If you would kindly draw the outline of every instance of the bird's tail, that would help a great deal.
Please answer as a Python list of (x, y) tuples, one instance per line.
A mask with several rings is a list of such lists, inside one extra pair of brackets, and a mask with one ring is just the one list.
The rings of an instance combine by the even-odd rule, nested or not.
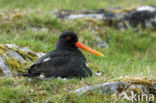
[(40, 73), (30, 73), (28, 72), (26, 73), (19, 71), (20, 72), (16, 75), (18, 76), (31, 77), (35, 77), (40, 75)]
[(17, 76), (21, 76), (28, 77), (28, 74), (26, 73), (18, 73)]
[[(17, 74), (17, 76), (22, 76), (27, 77), (27, 73), (24, 73), (24, 71), (20, 71), (20, 69)], [(26, 71), (29, 69), (24, 69)]]

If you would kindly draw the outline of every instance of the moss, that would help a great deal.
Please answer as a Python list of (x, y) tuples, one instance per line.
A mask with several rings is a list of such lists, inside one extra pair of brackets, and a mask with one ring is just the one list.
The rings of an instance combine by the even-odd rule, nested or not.
[(3, 76), (4, 75), (1, 68), (0, 69), (0, 76)]
[(149, 85), (156, 85), (156, 79), (152, 78), (148, 78), (138, 77), (129, 77), (121, 79), (121, 81), (129, 82), (133, 85), (134, 84)]
[(21, 55), (24, 59), (30, 61), (28, 60), (34, 61), (38, 59), (37, 55), (34, 53), (30, 52), (26, 53), (26, 52), (16, 48), (10, 48), (14, 51), (15, 51)]
[(122, 13), (131, 11), (136, 9), (136, 7), (132, 6), (134, 7), (129, 7), (120, 9), (116, 9), (108, 10), (110, 13), (110, 11), (114, 13)]
[(7, 47), (6, 49), (6, 46), (2, 44), (0, 44), (0, 53), (1, 55), (5, 53), (8, 49)]
[[(37, 55), (36, 54), (31, 52), (27, 53), (26, 52), (14, 47), (8, 47), (2, 44), (0, 44), (0, 55), (2, 55), (2, 56), (8, 64), (12, 71), (16, 71), (20, 69), (21, 70), (22, 70), (28, 67), (29, 65), (30, 67), (30, 64), (38, 59)], [(16, 59), (10, 55), (9, 54), (7, 51), (8, 51), (11, 50), (18, 53), (18, 54), (24, 58), (25, 62), (23, 63), (20, 61)], [(0, 69), (0, 73), (2, 73), (2, 69)], [(5, 57), (4, 55), (5, 53)]]

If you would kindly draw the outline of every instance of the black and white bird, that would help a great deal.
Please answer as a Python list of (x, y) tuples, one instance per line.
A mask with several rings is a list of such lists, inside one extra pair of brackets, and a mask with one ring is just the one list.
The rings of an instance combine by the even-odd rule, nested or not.
[(29, 68), (27, 73), (19, 73), (19, 75), (27, 77), (39, 77), (43, 78), (56, 77), (68, 78), (75, 77), (85, 77), (92, 76), (92, 72), (88, 66), (87, 63), (85, 56), (82, 53), (78, 48), (80, 48), (92, 53), (99, 56), (103, 56), (104, 55), (90, 48), (89, 48), (78, 41), (78, 39), (77, 35), (73, 32), (67, 31), (69, 32), (63, 32), (60, 36), (55, 50), (50, 52), (44, 56), (43, 56), (38, 60)]

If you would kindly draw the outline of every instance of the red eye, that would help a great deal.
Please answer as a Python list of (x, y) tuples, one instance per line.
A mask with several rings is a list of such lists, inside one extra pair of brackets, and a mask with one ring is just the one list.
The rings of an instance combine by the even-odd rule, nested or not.
[(67, 40), (71, 40), (71, 36), (67, 36), (66, 38)]

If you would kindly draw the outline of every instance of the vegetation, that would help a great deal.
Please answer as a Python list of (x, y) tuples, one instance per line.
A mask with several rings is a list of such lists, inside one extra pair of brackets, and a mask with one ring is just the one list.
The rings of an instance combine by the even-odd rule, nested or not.
[[(113, 0), (71, 0), (26, 0), (28, 1), (20, 0), (0, 0), (0, 42), (3, 44), (7, 44), (9, 43), (16, 44), (23, 47), (26, 46), (33, 50), (37, 52), (44, 52), (46, 53), (54, 49), (57, 41), (57, 39), (62, 32), (67, 30), (71, 30), (75, 32), (79, 35), (80, 41), (92, 48), (96, 49), (104, 54), (106, 56), (104, 58), (98, 57), (87, 52), (82, 51), (86, 55), (88, 62), (89, 66), (95, 74), (98, 70), (103, 74), (100, 76), (95, 76), (87, 78), (81, 80), (77, 79), (70, 79), (65, 81), (60, 79), (53, 79), (49, 80), (29, 82), (27, 78), (19, 77), (8, 78), (6, 77), (0, 79), (0, 102), (3, 103), (49, 103), (53, 102), (64, 103), (68, 102), (77, 103), (77, 102), (82, 103), (90, 102), (88, 103), (111, 102), (115, 102), (116, 100), (104, 94), (99, 94), (95, 93), (79, 96), (71, 94), (70, 91), (74, 90), (80, 87), (101, 83), (115, 79), (123, 76), (156, 77), (156, 52), (156, 31), (147, 29), (140, 29), (141, 31), (140, 33), (132, 28), (122, 31), (117, 30), (114, 28), (106, 27), (103, 25), (97, 26), (95, 22), (91, 22), (86, 20), (68, 21), (62, 21), (53, 15), (52, 12), (54, 10), (65, 9), (76, 10), (91, 9), (95, 9), (109, 7), (134, 7), (140, 5), (156, 4), (155, 0)], [(102, 40), (109, 42), (109, 48), (97, 48), (98, 41), (97, 36), (98, 34), (102, 35)], [(126, 103), (127, 101), (122, 100), (118, 100), (119, 102)], [(102, 32), (98, 32), (97, 27), (103, 30)]]

